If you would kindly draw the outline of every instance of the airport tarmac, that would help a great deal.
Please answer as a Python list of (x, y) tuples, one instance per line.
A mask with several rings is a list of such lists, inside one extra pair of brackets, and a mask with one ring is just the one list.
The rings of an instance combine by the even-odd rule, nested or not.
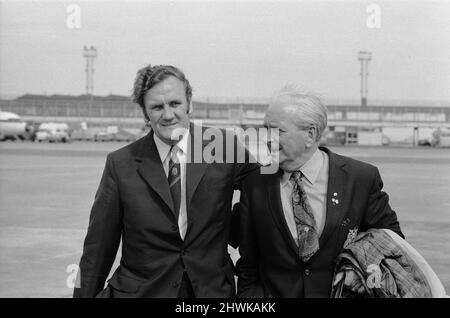
[[(101, 176), (106, 154), (125, 145), (121, 143), (74, 142), (67, 144), (45, 144), (26, 142), (0, 142), (0, 297), (71, 297), (74, 268), (79, 261), (87, 228), (90, 208)], [(450, 195), (450, 149), (391, 147), (330, 147), (333, 151), (372, 163), (378, 167), (384, 182), (384, 190), (390, 194), (391, 205), (397, 212), (404, 233), (408, 241), (424, 256), (443, 283), (448, 295), (450, 291)], [(237, 258), (237, 251), (230, 249), (233, 257)]]

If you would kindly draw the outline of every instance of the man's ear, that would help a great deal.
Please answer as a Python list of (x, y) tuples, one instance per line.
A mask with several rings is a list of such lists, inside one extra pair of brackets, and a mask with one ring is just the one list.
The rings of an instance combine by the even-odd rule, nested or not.
[(317, 127), (313, 126), (311, 126), (308, 131), (308, 135), (307, 146), (310, 147), (315, 143), (317, 134)]

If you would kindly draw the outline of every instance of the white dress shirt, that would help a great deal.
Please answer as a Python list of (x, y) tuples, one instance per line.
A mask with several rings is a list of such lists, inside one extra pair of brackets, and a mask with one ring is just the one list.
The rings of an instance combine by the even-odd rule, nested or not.
[[(326, 201), (328, 181), (329, 163), (328, 155), (324, 152), (318, 149), (314, 154), (300, 169), (304, 176), (302, 179), (302, 184), (312, 209), (313, 214), (316, 222), (316, 229), (319, 236), (321, 235), (325, 224), (326, 212)], [(290, 172), (284, 171), (280, 181), (281, 200), (286, 221), (292, 236), (296, 243), (298, 236), (293, 213), (292, 200), (293, 185), (290, 179), (292, 173)]]
[[(176, 144), (178, 148), (177, 157), (179, 161), (180, 165), (181, 189), (180, 210), (179, 211), (178, 226), (181, 238), (184, 240), (185, 235), (187, 230), (187, 214), (186, 191), (186, 174), (187, 150), (189, 138), (189, 131), (187, 130), (180, 141)], [(169, 168), (170, 152), (171, 146), (165, 143), (155, 134), (153, 134), (154, 141), (158, 150), (159, 154), (167, 178)]]

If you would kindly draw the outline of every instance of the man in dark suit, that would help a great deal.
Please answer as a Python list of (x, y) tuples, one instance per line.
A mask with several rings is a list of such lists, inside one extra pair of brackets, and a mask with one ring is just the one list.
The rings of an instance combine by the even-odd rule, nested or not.
[[(146, 66), (138, 72), (134, 86), (133, 98), (142, 108), (146, 122), (151, 126), (152, 130), (148, 135), (131, 144), (108, 155), (105, 167), (92, 209), (79, 270), (80, 284), (74, 290), (74, 297), (235, 297), (235, 284), (232, 265), (227, 249), (230, 227), (231, 203), (234, 189), (239, 188), (242, 179), (258, 166), (246, 163), (250, 159), (245, 151), (243, 161), (236, 138), (227, 139), (228, 134), (221, 130), (203, 128), (190, 123), (189, 116), (191, 106), (192, 90), (188, 81), (180, 70), (172, 66)], [(104, 284), (113, 264), (120, 241), (122, 241), (122, 255), (120, 264), (105, 288)], [(210, 147), (211, 137), (214, 137), (215, 147)], [(224, 140), (233, 140), (232, 146)], [(229, 151), (235, 152), (230, 157)]]
[[(377, 168), (369, 164), (336, 154), (324, 147), (319, 147), (320, 138), (327, 124), (326, 108), (316, 96), (302, 93), (297, 87), (287, 86), (276, 95), (270, 104), (265, 117), (265, 125), (271, 132), (268, 143), (273, 159), (279, 163), (279, 172), (275, 174), (251, 173), (243, 183), (239, 208), (241, 221), (239, 251), (241, 256), (237, 263), (238, 297), (329, 297), (332, 285), (335, 259), (344, 246), (352, 241), (358, 231), (364, 231), (370, 228), (388, 228), (403, 236), (395, 213), (388, 204), (388, 195), (382, 191), (383, 183)], [(353, 284), (351, 271), (345, 280), (353, 291), (362, 290), (358, 283)]]

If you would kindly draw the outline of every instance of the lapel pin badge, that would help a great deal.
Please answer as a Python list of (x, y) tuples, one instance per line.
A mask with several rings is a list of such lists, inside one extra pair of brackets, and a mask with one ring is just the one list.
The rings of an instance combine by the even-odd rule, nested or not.
[(339, 193), (335, 192), (334, 191), (333, 196), (331, 199), (333, 205), (338, 205), (339, 203), (338, 197), (337, 199), (338, 194)]

